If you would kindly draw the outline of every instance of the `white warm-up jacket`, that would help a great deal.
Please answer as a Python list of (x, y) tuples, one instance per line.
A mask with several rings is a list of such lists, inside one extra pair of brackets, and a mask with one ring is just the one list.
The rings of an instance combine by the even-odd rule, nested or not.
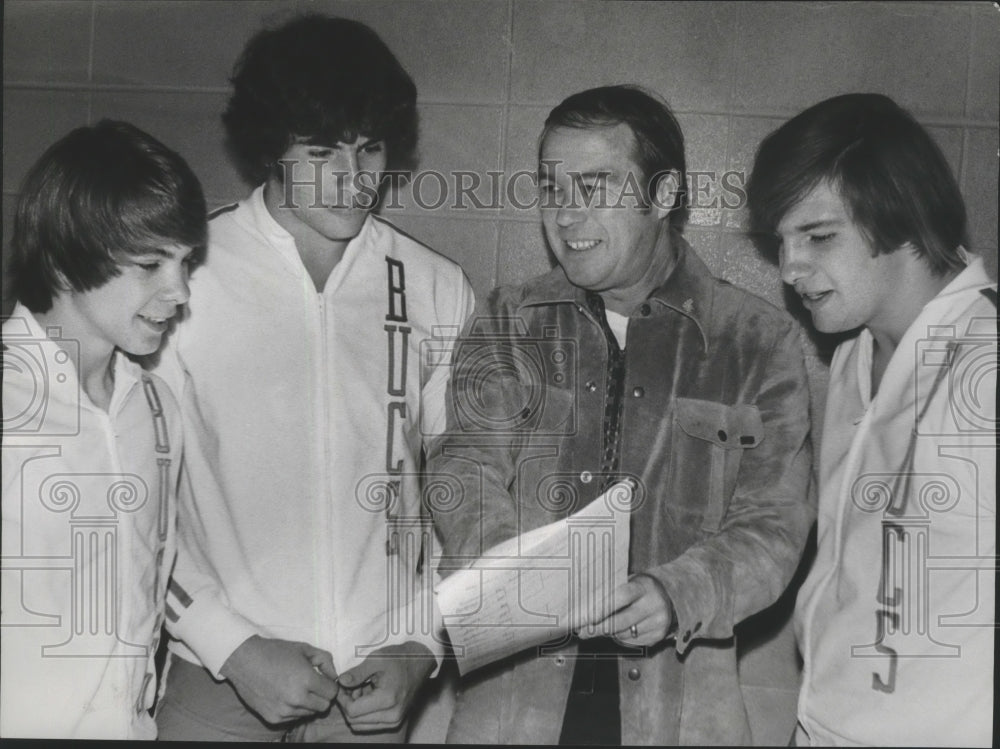
[(797, 599), (796, 624), (805, 667), (799, 703), (800, 743), (855, 745), (987, 746), (992, 743), (996, 541), (996, 417), (997, 349), (996, 290), (978, 258), (926, 305), (900, 341), (873, 396), (871, 385), (873, 338), (867, 330), (839, 346), (832, 361), (821, 452), (817, 557)]
[(246, 201), (222, 210), (211, 221), (207, 263), (193, 272), (188, 314), (171, 336), (159, 368), (169, 380), (190, 375), (193, 395), (184, 412), (188, 447), (181, 484), (179, 558), (169, 592), (167, 621), (173, 652), (217, 675), (232, 651), (253, 634), (309, 643), (332, 652), (337, 671), (349, 670), (375, 648), (415, 639), (440, 652), (433, 630), (428, 574), (420, 583), (419, 566), (427, 573), (432, 534), (421, 505), (420, 462), (425, 440), (444, 429), (444, 403), (452, 344), (475, 301), (461, 267), (404, 235), (388, 223), (370, 215), (319, 293), (299, 258), (293, 238), (268, 214), (260, 187)]

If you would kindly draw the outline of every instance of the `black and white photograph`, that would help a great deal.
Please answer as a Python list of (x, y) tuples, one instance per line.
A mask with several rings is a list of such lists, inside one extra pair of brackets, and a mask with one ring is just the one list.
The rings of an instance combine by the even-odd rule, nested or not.
[(998, 191), (1000, 168), (1000, 4), (976, 0), (869, 2), (710, 0), (5, 0), (3, 5), (2, 375), (2, 549), (0, 553), (0, 741), (88, 740), (613, 746), (995, 746)]

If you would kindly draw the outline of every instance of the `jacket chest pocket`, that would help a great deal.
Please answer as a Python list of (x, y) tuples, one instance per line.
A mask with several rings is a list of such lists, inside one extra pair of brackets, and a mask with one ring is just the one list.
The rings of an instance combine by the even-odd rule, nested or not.
[(675, 402), (671, 463), (672, 485), (684, 494), (683, 502), (693, 510), (693, 504), (702, 510), (701, 529), (709, 534), (719, 530), (735, 489), (741, 460), (745, 451), (756, 447), (764, 437), (763, 425), (758, 408), (748, 404), (727, 405), (707, 400), (678, 398)]

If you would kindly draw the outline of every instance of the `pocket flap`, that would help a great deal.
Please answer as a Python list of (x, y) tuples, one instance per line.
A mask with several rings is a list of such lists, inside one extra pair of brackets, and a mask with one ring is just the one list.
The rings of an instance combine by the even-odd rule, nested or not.
[(675, 417), (682, 430), (690, 436), (708, 441), (724, 448), (753, 448), (763, 440), (764, 434), (763, 425), (758, 408), (754, 405), (744, 404), (728, 405), (712, 401), (686, 398), (678, 398), (675, 402)]

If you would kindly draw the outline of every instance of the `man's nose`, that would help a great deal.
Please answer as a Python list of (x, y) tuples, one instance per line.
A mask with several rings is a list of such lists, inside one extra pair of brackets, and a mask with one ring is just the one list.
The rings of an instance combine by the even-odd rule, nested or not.
[(781, 276), (784, 283), (792, 285), (808, 275), (810, 271), (810, 267), (807, 253), (795, 247), (794, 243), (782, 242), (779, 249), (779, 261)]
[(349, 176), (353, 178), (359, 173), (360, 169), (358, 153), (352, 149), (348, 149), (344, 156), (343, 167)]
[(350, 195), (354, 195), (372, 190), (378, 182), (378, 175), (369, 169), (362, 166), (357, 151), (350, 150), (345, 154), (343, 159), (337, 167), (339, 180), (338, 189)]
[(561, 206), (557, 209), (556, 218), (557, 225), (561, 227), (568, 227), (585, 220), (585, 213), (583, 208), (578, 205), (569, 204)]
[(164, 298), (177, 305), (185, 304), (190, 299), (189, 278), (188, 266), (182, 263), (172, 275), (165, 286), (163, 293)]

